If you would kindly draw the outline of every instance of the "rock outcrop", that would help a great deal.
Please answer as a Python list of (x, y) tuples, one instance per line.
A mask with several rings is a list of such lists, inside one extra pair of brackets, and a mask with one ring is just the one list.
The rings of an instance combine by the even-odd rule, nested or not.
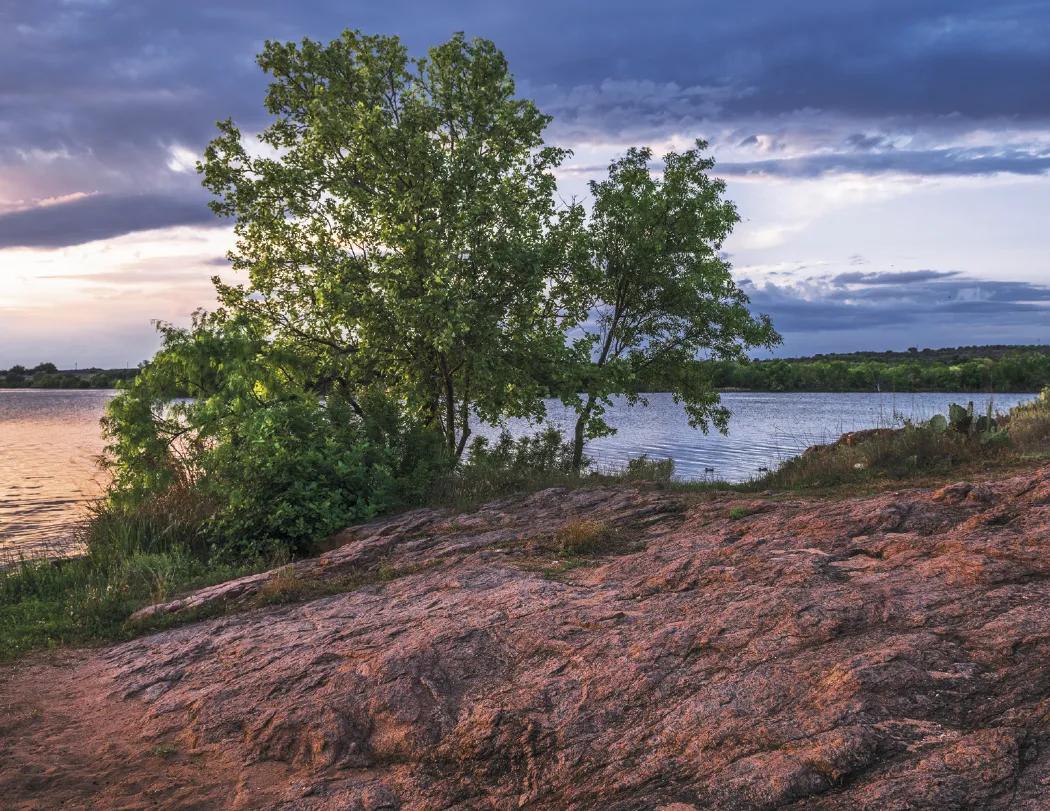
[[(1050, 808), (1050, 468), (998, 480), (835, 500), (688, 494), (633, 489), (553, 490), (496, 503), (465, 515), (423, 510), (347, 531), (329, 553), (287, 571), (247, 579), (156, 608), (153, 615), (231, 604), (240, 610), (108, 648), (0, 670), (0, 797), (17, 807), (377, 809), (470, 808), (761, 809)], [(298, 603), (249, 608), (290, 578), (352, 590)]]

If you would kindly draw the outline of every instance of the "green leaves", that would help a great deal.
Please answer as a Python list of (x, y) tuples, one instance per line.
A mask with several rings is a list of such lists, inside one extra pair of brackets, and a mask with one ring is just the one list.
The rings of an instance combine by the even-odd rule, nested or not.
[(724, 183), (707, 175), (714, 161), (704, 154), (707, 144), (700, 140), (692, 150), (664, 155), (662, 174), (654, 174), (650, 149), (634, 147), (609, 167), (609, 178), (589, 184), (594, 203), (587, 229), (589, 241), (588, 267), (581, 274), (582, 288), (590, 298), (593, 327), (577, 344), (591, 352), (582, 374), (585, 400), (566, 399), (577, 404), (576, 455), (581, 456), (583, 440), (609, 428), (600, 422), (602, 407), (615, 394), (635, 395), (639, 378), (654, 374), (671, 383), (671, 390), (684, 405), (693, 426), (707, 431), (710, 424), (725, 431), (729, 414), (719, 403), (717, 392), (702, 377), (691, 373), (697, 355), (723, 360), (744, 359), (749, 348), (776, 345), (780, 339), (767, 318), (751, 316), (746, 295), (734, 284), (729, 263), (720, 255), (720, 248), (739, 218), (735, 206), (722, 198)]
[(302, 553), (309, 550), (314, 541), (393, 505), (396, 496), (394, 483), (396, 460), (386, 447), (368, 442), (359, 421), (338, 400), (322, 404), (311, 398), (289, 398), (249, 412), (237, 425), (234, 441), (217, 443), (207, 450), (203, 466), (207, 473), (200, 483), (202, 491), (213, 498), (218, 507), (210, 519), (210, 531), (221, 557), (232, 560), (268, 557), (280, 552)]
[(567, 223), (580, 221), (578, 209), (556, 209), (554, 170), (569, 153), (543, 145), (542, 133), (549, 121), (530, 101), (515, 98), (515, 86), (504, 58), (491, 42), (457, 35), (422, 58), (410, 58), (397, 37), (368, 36), (350, 30), (332, 43), (267, 43), (258, 63), (273, 77), (265, 103), (276, 119), (260, 136), (262, 147), (250, 146), (231, 122), (223, 122), (202, 163), (203, 183), (215, 193), (217, 212), (236, 217), (237, 248), (232, 256), (234, 266), (249, 273), (245, 286), (219, 288), (224, 307), (253, 321), (273, 342), (314, 358), (317, 382), (361, 396), (375, 386), (401, 402), (412, 419), (441, 429), (454, 456), (464, 449), (474, 412), (488, 420), (542, 415), (541, 384), (532, 378), (530, 366), (549, 370), (566, 350), (562, 333), (564, 309), (552, 303), (550, 280), (566, 273)]
[(570, 153), (542, 140), (550, 119), (517, 93), (505, 59), (491, 42), (457, 36), (414, 59), (397, 38), (348, 31), (332, 42), (266, 43), (258, 63), (272, 77), (264, 102), (273, 119), (255, 139), (223, 120), (199, 167), (217, 214), (233, 218), (236, 246), (229, 256), (242, 283), (216, 284), (221, 310), (197, 316), (190, 331), (163, 327), (164, 347), (108, 409), (113, 504), (133, 505), (171, 488), (188, 488), (214, 508), (207, 529), (219, 549), (241, 557), (304, 549), (316, 538), (406, 498), (422, 497), (437, 476), (448, 476), (468, 447), (474, 419), (498, 425), (513, 417), (543, 418), (545, 396), (553, 392), (581, 412), (571, 454), (552, 433), (537, 444), (474, 445), (478, 466), (580, 468), (584, 441), (613, 431), (602, 418), (613, 394), (635, 398), (639, 379), (655, 370), (672, 384), (695, 426), (724, 428), (728, 415), (705, 378), (689, 373), (698, 352), (729, 360), (779, 340), (766, 319), (753, 319), (718, 250), (738, 219), (703, 147), (665, 156), (662, 175), (653, 175), (649, 149), (630, 149), (591, 190), (594, 210), (557, 202), (555, 170)]

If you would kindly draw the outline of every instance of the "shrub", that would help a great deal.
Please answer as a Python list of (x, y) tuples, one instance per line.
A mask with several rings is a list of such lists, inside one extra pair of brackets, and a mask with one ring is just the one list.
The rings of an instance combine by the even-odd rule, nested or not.
[(277, 348), (264, 346), (256, 328), (221, 315), (196, 315), (192, 331), (163, 327), (164, 346), (124, 391), (109, 403), (103, 425), (109, 441), (105, 455), (113, 478), (106, 500), (109, 513), (128, 523), (131, 532), (175, 494), (187, 494), (202, 508), (194, 525), (198, 535), (188, 545), (199, 557), (244, 562), (303, 554), (330, 533), (387, 509), (424, 500), (433, 478), (448, 471), (446, 452), (434, 446), (436, 430), (405, 419), (401, 405), (386, 399), (379, 388), (355, 399), (328, 381), (323, 390), (304, 385), (298, 374), (306, 360), (285, 355)]
[(335, 399), (324, 404), (315, 399), (295, 398), (249, 412), (239, 424), (234, 440), (218, 444), (203, 457), (204, 474), (195, 486), (217, 507), (206, 523), (217, 555), (227, 560), (247, 560), (272, 557), (284, 553), (295, 555), (310, 551), (314, 542), (348, 525), (369, 518), (390, 505), (396, 499), (396, 461), (386, 447), (370, 442), (349, 407)]
[(1004, 421), (1006, 431), (1010, 440), (1019, 450), (1029, 452), (1050, 451), (1050, 386), (1033, 402), (1020, 405), (1011, 410)]

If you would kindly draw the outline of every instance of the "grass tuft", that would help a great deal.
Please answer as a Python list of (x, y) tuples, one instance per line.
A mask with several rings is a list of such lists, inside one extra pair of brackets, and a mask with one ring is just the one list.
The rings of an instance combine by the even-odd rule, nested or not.
[(728, 514), (729, 519), (734, 521), (742, 519), (757, 512), (757, 510), (743, 506), (734, 506), (729, 509)]
[(587, 519), (572, 519), (556, 532), (553, 540), (555, 548), (563, 555), (574, 556), (598, 555), (608, 551), (617, 543), (618, 535), (614, 529), (605, 522)]

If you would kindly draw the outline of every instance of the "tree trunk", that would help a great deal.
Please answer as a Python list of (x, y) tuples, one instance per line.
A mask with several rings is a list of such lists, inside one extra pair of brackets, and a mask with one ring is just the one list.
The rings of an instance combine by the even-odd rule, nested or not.
[(595, 399), (592, 394), (588, 394), (586, 404), (579, 414), (575, 427), (574, 433), (572, 465), (574, 471), (578, 472), (582, 466), (585, 435), (586, 428), (594, 403)]
[(452, 383), (450, 379), (446, 384), (446, 416), (447, 420), (446, 439), (449, 451), (454, 455), (456, 447), (456, 434), (455, 403)]
[(457, 462), (461, 458), (466, 446), (468, 440), (472, 433), (469, 422), (469, 401), (468, 397), (469, 391), (466, 381), (463, 386), (461, 409), (461, 418), (462, 426), (460, 439), (457, 446), (455, 454), (455, 458)]
[(445, 358), (441, 356), (439, 360), (444, 384), (445, 414), (445, 440), (448, 451), (455, 459), (456, 451), (456, 426), (454, 381)]

